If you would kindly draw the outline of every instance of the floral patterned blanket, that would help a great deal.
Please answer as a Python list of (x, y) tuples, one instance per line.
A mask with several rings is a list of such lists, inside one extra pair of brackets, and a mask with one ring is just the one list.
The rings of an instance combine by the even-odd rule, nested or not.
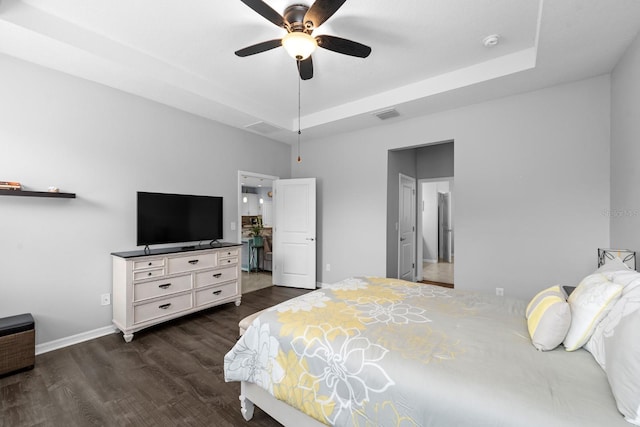
[(262, 313), (224, 358), (225, 381), (247, 381), (257, 384), (274, 396), (325, 424), (343, 426), (494, 426), (617, 425), (618, 419), (612, 421), (610, 408), (603, 410), (603, 399), (612, 401), (606, 378), (588, 353), (581, 351), (569, 353), (563, 351), (539, 352), (531, 345), (524, 320), (524, 302), (394, 279), (360, 277), (345, 280), (279, 304)]

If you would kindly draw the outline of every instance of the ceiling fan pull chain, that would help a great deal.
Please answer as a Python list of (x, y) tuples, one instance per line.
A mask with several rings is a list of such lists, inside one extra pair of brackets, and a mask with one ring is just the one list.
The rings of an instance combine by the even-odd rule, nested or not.
[(301, 164), (300, 147), (300, 143), (301, 127), (300, 123), (301, 109), (301, 74), (300, 76), (301, 60), (299, 59), (297, 60), (298, 70), (298, 128), (297, 137), (298, 153), (297, 162)]

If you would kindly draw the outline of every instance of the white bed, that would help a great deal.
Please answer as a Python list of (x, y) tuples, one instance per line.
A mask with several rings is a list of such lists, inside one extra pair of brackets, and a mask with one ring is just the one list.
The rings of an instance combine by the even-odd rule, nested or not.
[(352, 278), (291, 300), (261, 312), (225, 358), (225, 377), (227, 381), (241, 381), (242, 412), (247, 420), (252, 417), (254, 403), (286, 426), (338, 425), (342, 426), (387, 425), (418, 426), (629, 426), (620, 412), (606, 372), (586, 349), (567, 352), (562, 346), (550, 351), (539, 351), (532, 344), (525, 317), (526, 301), (454, 290), (393, 279), (371, 278)]

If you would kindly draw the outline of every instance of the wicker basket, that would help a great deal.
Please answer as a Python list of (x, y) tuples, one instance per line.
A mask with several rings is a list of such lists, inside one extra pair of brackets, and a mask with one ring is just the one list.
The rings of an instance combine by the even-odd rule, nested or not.
[(15, 371), (33, 368), (35, 363), (35, 333), (33, 317), (29, 314), (21, 315), (0, 319), (0, 375), (4, 375)]

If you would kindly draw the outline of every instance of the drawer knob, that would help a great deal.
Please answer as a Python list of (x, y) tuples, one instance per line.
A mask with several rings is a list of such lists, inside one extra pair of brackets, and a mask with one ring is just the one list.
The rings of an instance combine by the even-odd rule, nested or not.
[(152, 272), (148, 272), (148, 276), (152, 276)]
[(166, 283), (168, 284), (162, 284), (157, 286), (162, 289), (166, 289), (170, 287), (171, 285), (171, 283)]
[(167, 304), (163, 304), (158, 307), (161, 309), (165, 309), (165, 310), (169, 308), (171, 305), (171, 303), (165, 303)]
[(213, 295), (220, 295), (222, 292), (222, 290), (217, 290), (213, 292)]
[(148, 265), (148, 266), (152, 266), (153, 264), (153, 262), (149, 262)]
[(200, 261), (197, 259), (193, 260), (189, 260), (188, 263), (194, 265), (198, 263)]
[(214, 276), (212, 277), (216, 278), (220, 278), (222, 275), (222, 273), (217, 273), (212, 275)]

